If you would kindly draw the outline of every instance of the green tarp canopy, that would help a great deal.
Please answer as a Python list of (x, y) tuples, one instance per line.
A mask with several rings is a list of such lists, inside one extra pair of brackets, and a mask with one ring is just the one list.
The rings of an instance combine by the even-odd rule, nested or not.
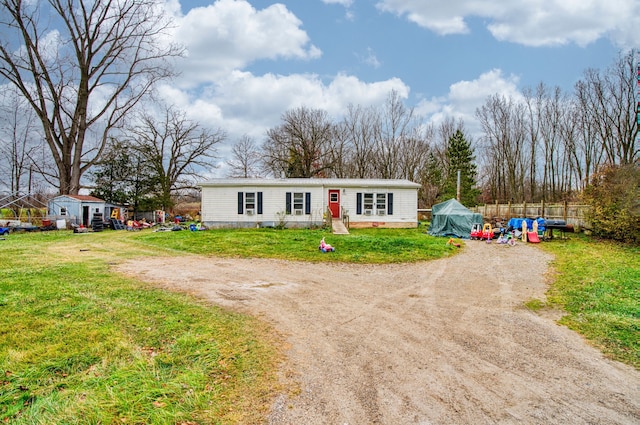
[(468, 209), (454, 198), (449, 200), (432, 206), (432, 219), (427, 233), (434, 236), (454, 236), (460, 238), (470, 238), (470, 234), (473, 224), (479, 223), (483, 224), (483, 216), (479, 213), (475, 213)]

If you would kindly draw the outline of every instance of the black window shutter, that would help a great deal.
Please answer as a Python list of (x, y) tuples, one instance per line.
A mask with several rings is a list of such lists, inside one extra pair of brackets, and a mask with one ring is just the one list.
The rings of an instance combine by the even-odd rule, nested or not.
[(356, 213), (357, 215), (361, 215), (362, 213), (362, 193), (357, 193), (357, 198)]
[(393, 193), (388, 193), (387, 196), (387, 214), (389, 215), (393, 215)]
[(238, 214), (243, 214), (244, 208), (244, 193), (242, 192), (238, 192)]
[(310, 192), (306, 192), (305, 195), (305, 214), (309, 215), (311, 212), (311, 194)]
[(263, 214), (263, 192), (257, 192), (257, 214)]
[(291, 214), (292, 208), (292, 196), (291, 192), (286, 192), (286, 214)]

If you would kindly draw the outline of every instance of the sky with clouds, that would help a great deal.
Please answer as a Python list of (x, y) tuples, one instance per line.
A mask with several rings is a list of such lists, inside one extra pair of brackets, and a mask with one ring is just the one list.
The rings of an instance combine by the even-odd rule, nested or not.
[[(460, 0), (445, 2), (438, 0), (286, 0), (278, 2), (263, 0), (166, 0), (166, 7), (174, 20), (174, 39), (186, 47), (186, 57), (179, 62), (180, 77), (161, 88), (161, 94), (203, 124), (224, 129), (229, 138), (219, 150), (223, 157), (234, 142), (245, 134), (262, 143), (267, 129), (279, 125), (283, 112), (302, 105), (325, 110), (337, 120), (350, 104), (359, 105), (383, 104), (391, 90), (396, 90), (408, 105), (434, 123), (448, 115), (464, 119), (469, 129), (474, 127), (474, 111), (491, 94), (515, 95), (526, 87), (534, 87), (541, 82), (569, 91), (587, 68), (604, 69), (613, 63), (621, 52), (640, 45), (640, 0)], [(217, 173), (224, 175), (224, 163)]]

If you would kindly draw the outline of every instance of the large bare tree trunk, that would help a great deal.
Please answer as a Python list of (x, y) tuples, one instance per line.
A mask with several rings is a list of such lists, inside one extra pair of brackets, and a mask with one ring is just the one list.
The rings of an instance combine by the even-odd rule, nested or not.
[(43, 134), (57, 168), (58, 189), (61, 194), (78, 194), (83, 174), (100, 159), (108, 140), (109, 133), (122, 122), (124, 117), (150, 90), (157, 81), (172, 75), (167, 59), (181, 54), (181, 48), (163, 43), (160, 39), (170, 23), (162, 16), (160, 4), (157, 0), (120, 1), (100, 0), (52, 0), (44, 1), (0, 0), (0, 28), (9, 36), (0, 41), (0, 75), (13, 84), (27, 100), (42, 124)]

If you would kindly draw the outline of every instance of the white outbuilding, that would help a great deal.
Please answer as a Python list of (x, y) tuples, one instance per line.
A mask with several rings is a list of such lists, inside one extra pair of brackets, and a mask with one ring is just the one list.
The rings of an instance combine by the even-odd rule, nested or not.
[(310, 179), (297, 178), (293, 179), (213, 179), (199, 184), (202, 190), (201, 219), (205, 226), (213, 228), (254, 227), (308, 227), (323, 226), (329, 213), (333, 219), (348, 221), (350, 227), (356, 228), (369, 227), (386, 227), (405, 228), (418, 227), (417, 204), (419, 184), (404, 180), (370, 179), (330, 179), (318, 178)]

